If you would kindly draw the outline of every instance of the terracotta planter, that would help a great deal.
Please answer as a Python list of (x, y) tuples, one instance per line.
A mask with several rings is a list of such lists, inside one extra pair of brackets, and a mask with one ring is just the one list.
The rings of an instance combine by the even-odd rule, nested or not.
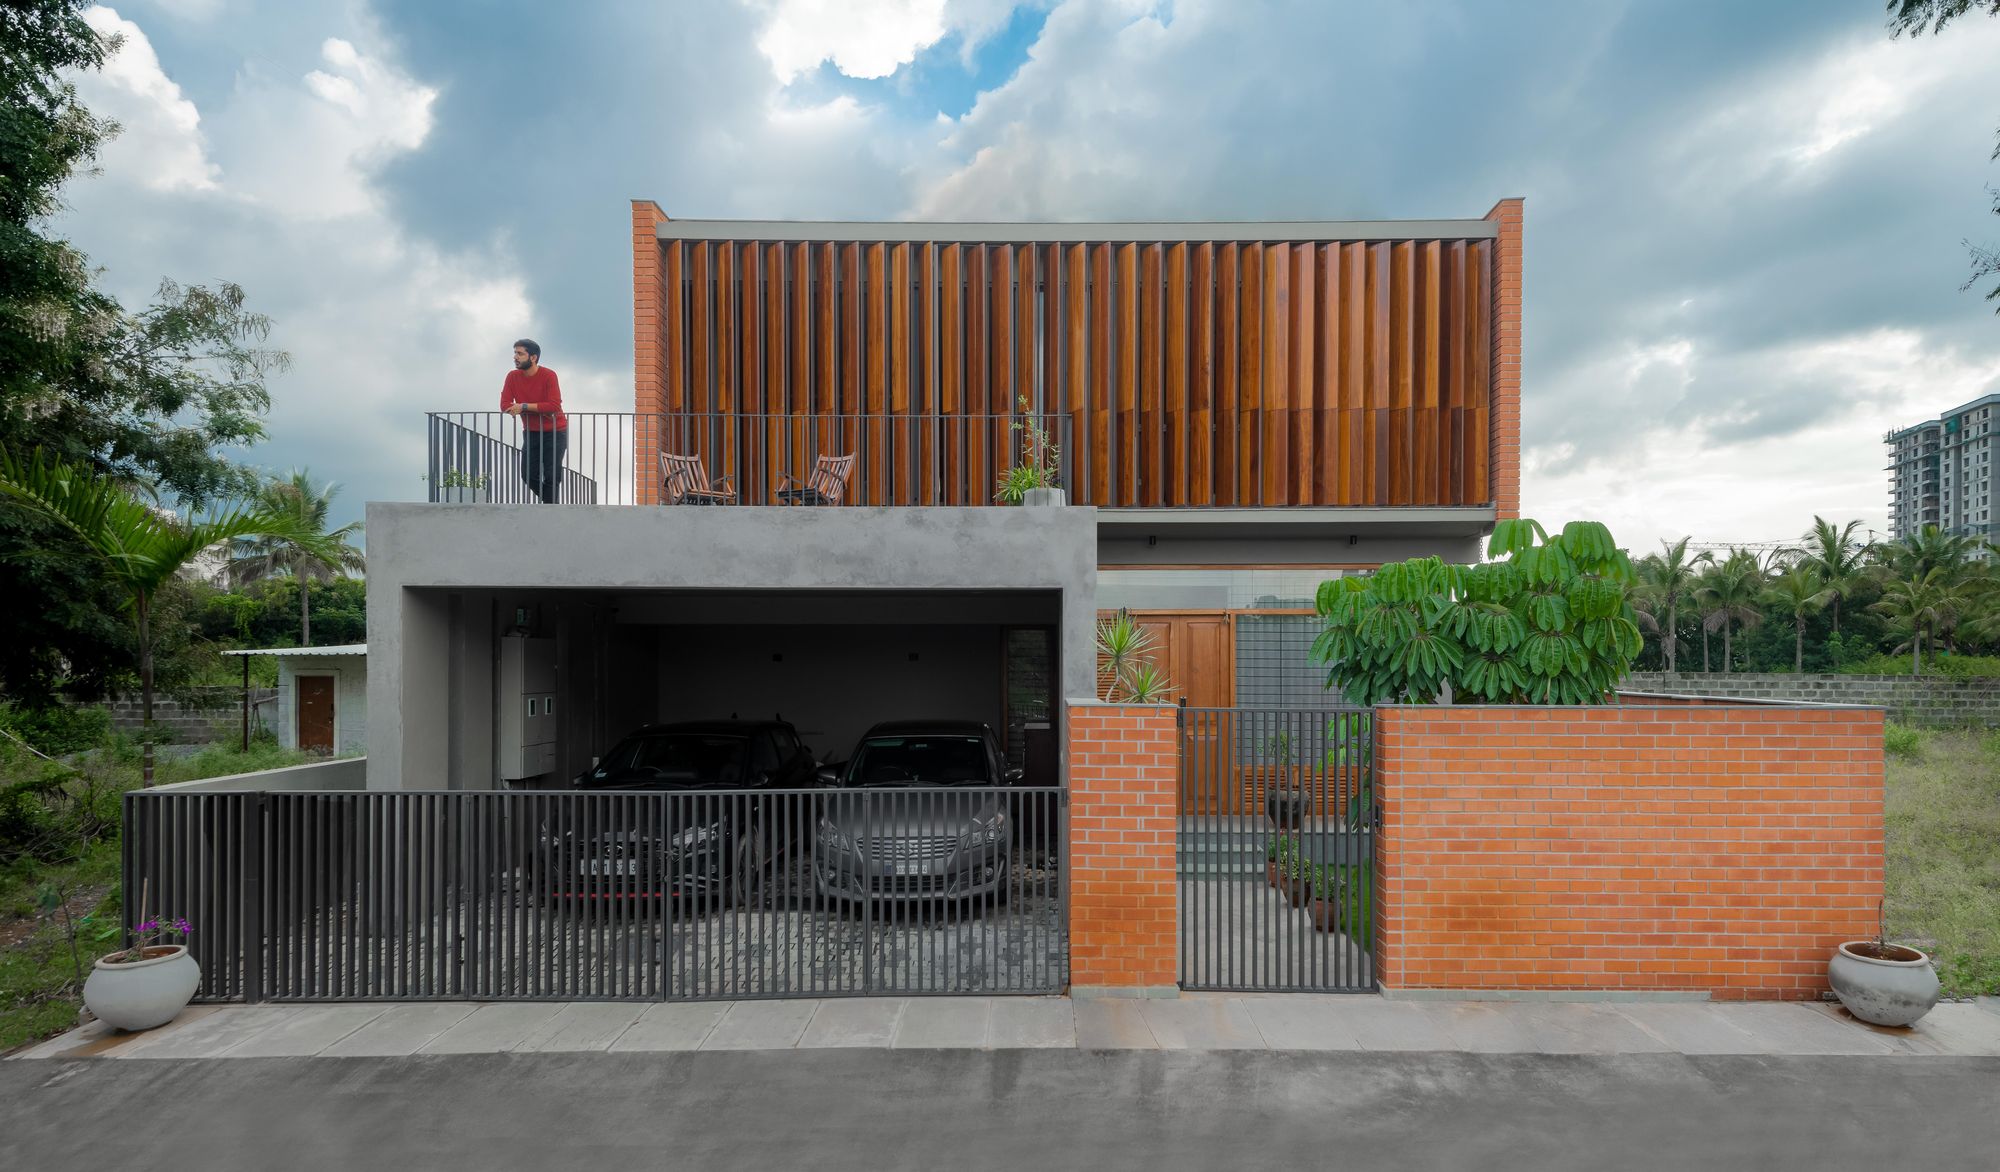
[(200, 968), (184, 946), (146, 947), (142, 961), (117, 962), (122, 953), (97, 960), (83, 990), (84, 1003), (98, 1019), (116, 1028), (129, 1031), (151, 1029), (173, 1020), (188, 1004), (201, 980)]
[(1295, 908), (1303, 906), (1310, 900), (1310, 883), (1306, 880), (1299, 878), (1290, 879), (1286, 886), (1286, 894), (1291, 905)]
[(1880, 1026), (1905, 1027), (1915, 1023), (1931, 1010), (1940, 998), (1940, 984), (1930, 958), (1918, 950), (1897, 945), (1877, 946), (1872, 940), (1841, 943), (1829, 964), (1828, 981), (1839, 1000), (1856, 1018)]
[(1267, 861), (1267, 884), (1275, 888), (1281, 885), (1283, 877), (1280, 865), (1274, 861)]
[(1314, 928), (1321, 932), (1333, 932), (1338, 930), (1340, 915), (1340, 907), (1339, 900), (1316, 899), (1311, 903), (1310, 916)]

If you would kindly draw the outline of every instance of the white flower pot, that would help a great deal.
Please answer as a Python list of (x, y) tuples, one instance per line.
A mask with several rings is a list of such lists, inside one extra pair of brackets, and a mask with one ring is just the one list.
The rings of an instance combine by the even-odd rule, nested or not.
[(1840, 1001), (1858, 1019), (1881, 1026), (1906, 1027), (1921, 1019), (1940, 1000), (1940, 983), (1929, 957), (1915, 949), (1891, 945), (1892, 958), (1878, 958), (1855, 950), (1874, 951), (1874, 941), (1860, 941), (1841, 944), (1829, 964), (1829, 984)]
[(97, 960), (83, 990), (84, 1002), (96, 1018), (116, 1028), (129, 1031), (151, 1029), (173, 1020), (188, 1004), (200, 982), (200, 968), (184, 946), (148, 948), (146, 959), (127, 963), (116, 962), (123, 952)]
[(1035, 488), (1023, 490), (1022, 506), (1035, 507), (1059, 507), (1066, 504), (1066, 492), (1060, 488)]

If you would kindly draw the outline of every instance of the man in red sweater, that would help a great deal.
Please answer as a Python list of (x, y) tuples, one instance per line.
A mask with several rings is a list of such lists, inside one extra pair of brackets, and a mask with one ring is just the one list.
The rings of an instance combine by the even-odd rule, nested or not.
[(506, 375), (501, 394), (501, 411), (522, 419), (522, 477), (530, 489), (542, 503), (555, 503), (558, 499), (567, 444), (568, 420), (562, 408), (560, 384), (554, 371), (540, 365), (541, 347), (533, 340), (524, 338), (513, 344), (514, 369)]

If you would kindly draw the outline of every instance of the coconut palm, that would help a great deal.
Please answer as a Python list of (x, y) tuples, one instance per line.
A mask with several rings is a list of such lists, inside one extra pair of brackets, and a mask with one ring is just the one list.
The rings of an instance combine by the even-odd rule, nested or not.
[(272, 510), (259, 501), (220, 506), (206, 521), (186, 521), (149, 505), (122, 485), (86, 467), (47, 457), (39, 448), (26, 461), (0, 447), (0, 490), (48, 519), (72, 531), (103, 563), (107, 578), (128, 596), (139, 647), (139, 667), (145, 735), (142, 744), (142, 785), (152, 784), (154, 756), (152, 731), (154, 647), (153, 606), (157, 592), (204, 549), (254, 536), (294, 540), (328, 558), (339, 556), (315, 544), (325, 538), (305, 530), (295, 515)]
[(1830, 601), (1833, 633), (1838, 634), (1840, 627), (1841, 605), (1866, 578), (1872, 544), (1855, 539), (1854, 534), (1862, 522), (1853, 519), (1842, 526), (1837, 526), (1816, 515), (1812, 528), (1803, 535), (1800, 562), (1818, 573), (1826, 589), (1833, 592)]
[(1733, 631), (1739, 628), (1747, 630), (1761, 624), (1764, 614), (1757, 605), (1766, 584), (1765, 572), (1756, 554), (1748, 550), (1737, 549), (1703, 577), (1698, 596), (1705, 604), (1705, 629), (1719, 629), (1723, 637), (1723, 672), (1733, 671)]
[(1801, 559), (1774, 577), (1763, 597), (1792, 619), (1795, 635), (1795, 652), (1794, 673), (1803, 674), (1803, 638), (1807, 620), (1831, 602), (1837, 602), (1838, 594), (1808, 561)]
[(1891, 581), (1873, 608), (1891, 619), (1892, 628), (1910, 635), (1906, 641), (1894, 649), (1897, 653), (1907, 649), (1912, 653), (1912, 675), (1921, 675), (1922, 652), (1927, 641), (1933, 646), (1954, 626), (1970, 603), (1968, 584), (1954, 580), (1949, 569), (1943, 565), (1933, 565), (1919, 576)]
[(1879, 548), (1878, 561), (1887, 571), (1890, 578), (1906, 583), (1923, 578), (1933, 569), (1943, 570), (1947, 580), (1956, 581), (1979, 563), (1984, 544), (1977, 539), (1948, 533), (1931, 524), (1898, 541)]
[(1678, 612), (1681, 605), (1692, 601), (1698, 587), (1700, 566), (1713, 560), (1706, 551), (1689, 558), (1687, 551), (1690, 539), (1685, 537), (1670, 545), (1662, 540), (1663, 553), (1646, 556), (1637, 567), (1640, 580), (1636, 593), (1646, 608), (1655, 612), (1664, 611), (1664, 622), (1654, 619), (1652, 625), (1660, 635), (1667, 672), (1677, 672)]
[(274, 477), (259, 495), (262, 503), (270, 512), (294, 518), (300, 531), (310, 535), (310, 540), (271, 536), (248, 537), (231, 543), (230, 578), (237, 585), (289, 575), (299, 581), (301, 610), (301, 646), (311, 646), (310, 591), (313, 581), (325, 582), (341, 574), (365, 569), (365, 556), (349, 542), (363, 530), (357, 521), (328, 532), (326, 528), (332, 499), (340, 491), (336, 483), (314, 486), (308, 471), (297, 468), (284, 477)]

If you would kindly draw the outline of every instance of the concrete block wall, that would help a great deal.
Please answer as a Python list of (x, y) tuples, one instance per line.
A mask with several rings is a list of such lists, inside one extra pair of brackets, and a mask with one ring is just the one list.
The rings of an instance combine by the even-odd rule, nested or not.
[[(196, 745), (240, 739), (242, 691), (238, 688), (203, 689), (196, 707), (188, 707), (173, 699), (156, 695), (154, 703), (154, 724), (170, 732), (174, 743)], [(113, 729), (136, 735), (144, 726), (142, 699), (135, 693), (118, 697), (106, 703)], [(251, 726), (253, 733), (275, 721), (277, 691), (271, 688), (252, 688)]]
[(1072, 701), (1068, 709), (1070, 809), (1069, 862), (1071, 986), (1077, 992), (1112, 991), (1153, 993), (1175, 990), (1178, 980), (1178, 950), (1176, 849), (1177, 721), (1172, 706), (1119, 706)]
[(1962, 679), (1929, 676), (1753, 673), (1633, 673), (1624, 684), (1624, 692), (1700, 696), (1728, 699), (1862, 705), (1885, 708), (1894, 721), (1931, 727), (1983, 726), (2000, 725), (2000, 678)]
[(1810, 999), (1824, 991), (1826, 960), (1839, 942), (1873, 935), (1883, 888), (1883, 717), (1879, 710), (1678, 704), (1577, 708), (1396, 706), (1377, 709), (1377, 794), (1384, 813), (1379, 855), (1380, 978), (1385, 988), (1475, 990), (1667, 990), (1705, 993), (1717, 999)]

